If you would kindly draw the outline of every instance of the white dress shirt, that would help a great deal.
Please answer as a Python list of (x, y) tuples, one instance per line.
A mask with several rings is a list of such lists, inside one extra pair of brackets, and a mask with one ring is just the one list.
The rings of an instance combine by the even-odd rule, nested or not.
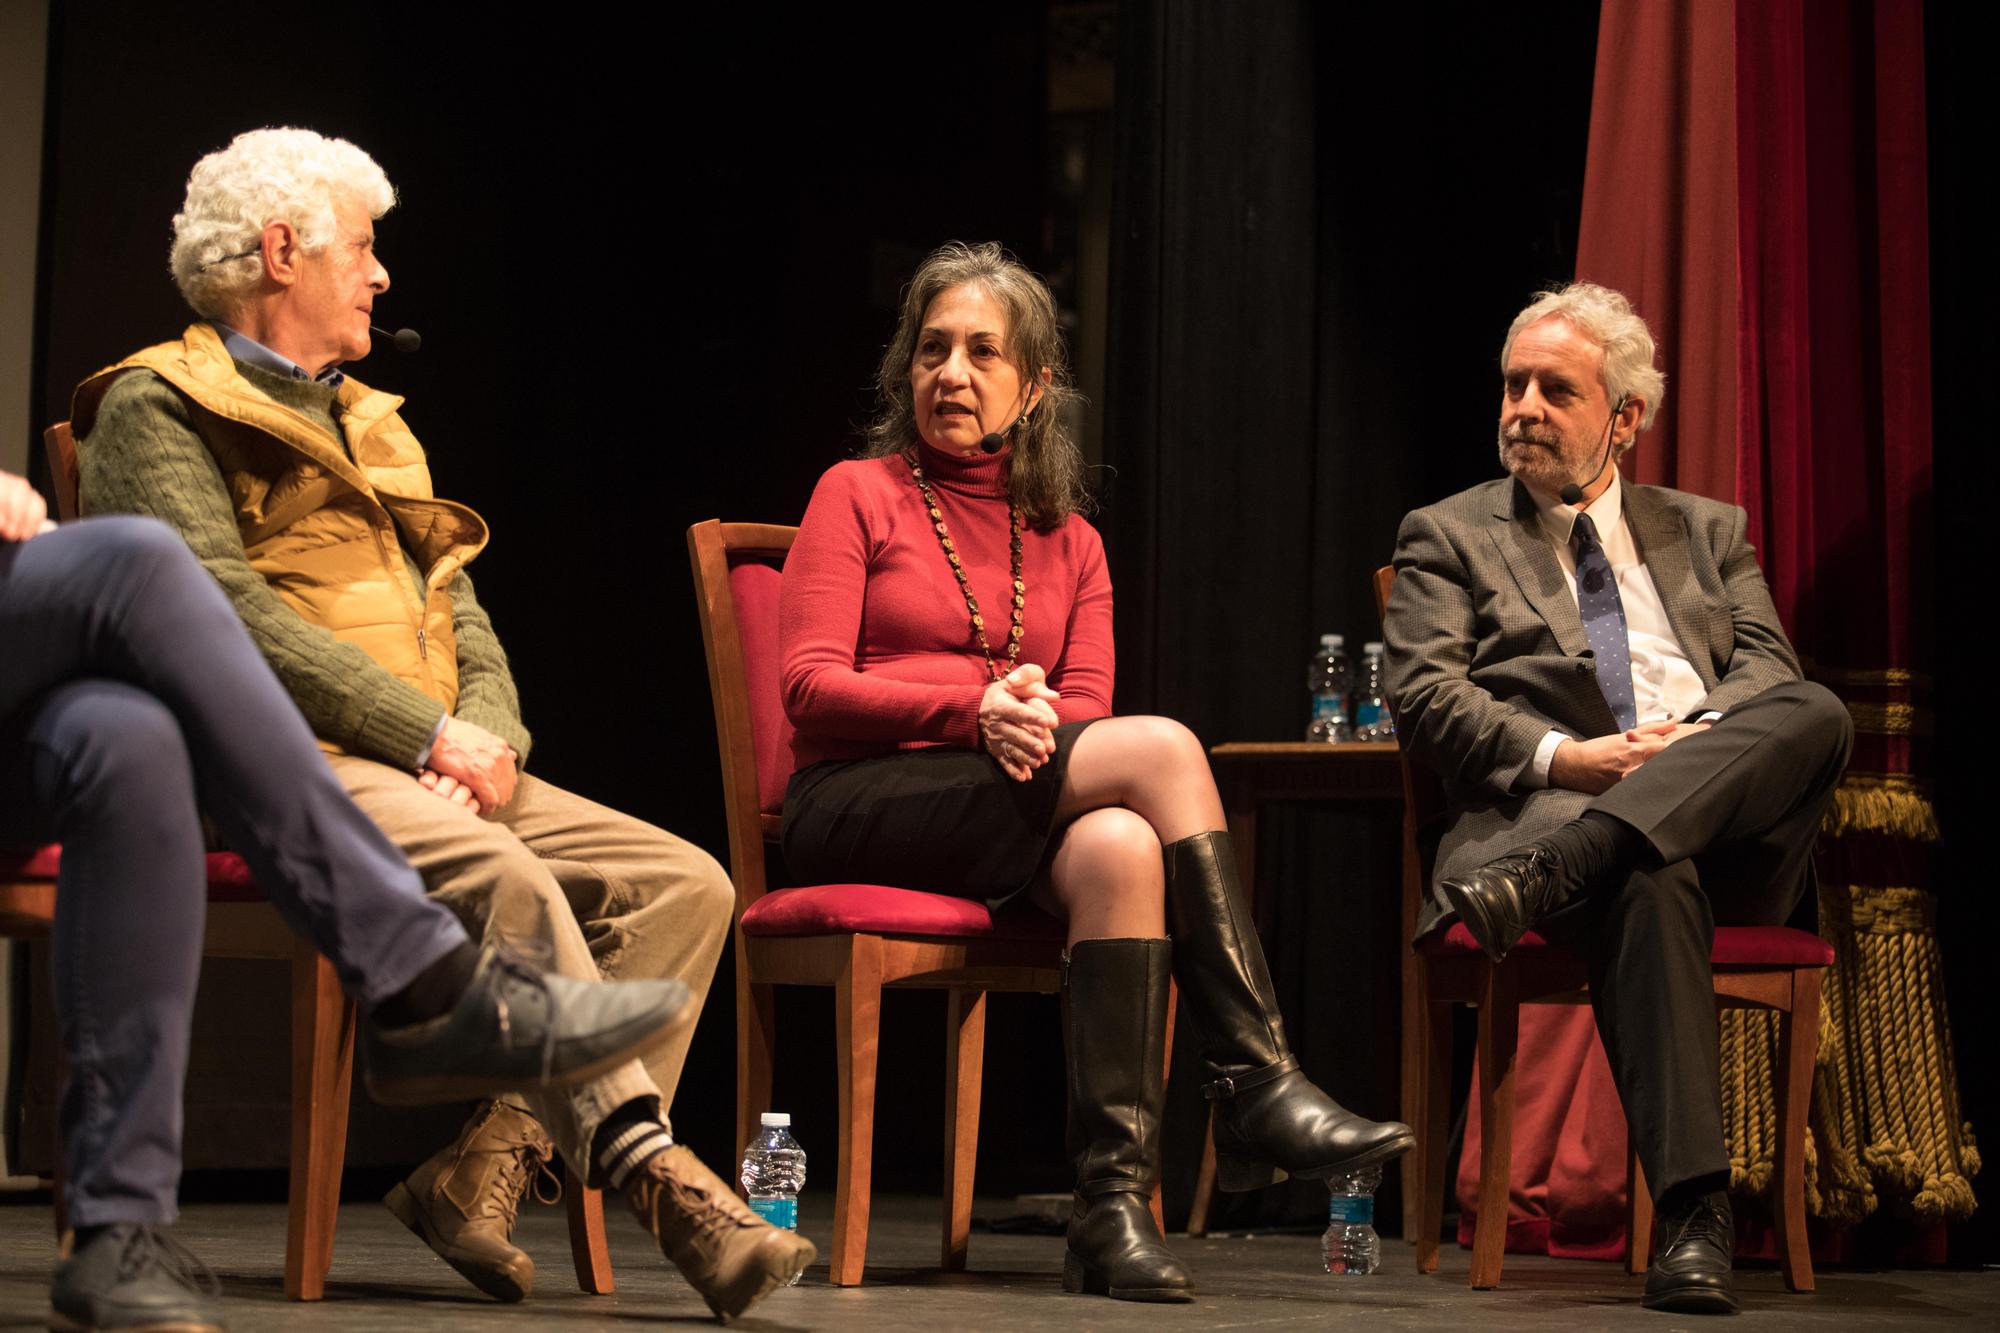
[[(1636, 723), (1687, 719), (1696, 712), (1707, 691), (1678, 641), (1622, 511), (1622, 482), (1615, 469), (1609, 487), (1582, 509), (1534, 496), (1544, 534), (1554, 547), (1572, 602), (1577, 598), (1576, 557), (1571, 539), (1577, 514), (1588, 510), (1616, 582), (1627, 628)], [(1545, 788), (1554, 753), (1568, 733), (1552, 730), (1544, 737), (1525, 776), (1532, 786)], [(1721, 714), (1712, 712), (1696, 720), (1711, 720)]]

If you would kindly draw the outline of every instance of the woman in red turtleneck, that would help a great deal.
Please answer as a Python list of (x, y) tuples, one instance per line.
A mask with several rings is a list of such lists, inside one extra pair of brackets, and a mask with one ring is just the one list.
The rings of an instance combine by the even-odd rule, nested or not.
[(881, 406), (865, 457), (837, 464), (821, 478), (785, 567), (780, 623), (785, 705), (797, 732), (783, 838), (788, 867), (803, 880), (884, 883), (998, 901), (1021, 893), (1069, 924), (1063, 1005), (1073, 1143), (1082, 1142), (1063, 1286), (1153, 1302), (1192, 1299), (1192, 1279), (1163, 1243), (1147, 1207), (1157, 1168), (1167, 978), (1178, 978), (1215, 1092), (1218, 1177), (1223, 1189), (1254, 1189), (1287, 1173), (1315, 1179), (1389, 1159), (1412, 1146), (1408, 1128), (1350, 1114), (1306, 1079), (1287, 1045), (1260, 944), (1245, 911), (1218, 796), (1199, 740), (1178, 723), (1159, 717), (1112, 717), (1112, 600), (1100, 537), (1078, 512), (1087, 505), (1080, 456), (1059, 418), (1071, 393), (1053, 299), (1041, 281), (995, 247), (949, 245), (930, 255), (911, 282), (878, 379)]

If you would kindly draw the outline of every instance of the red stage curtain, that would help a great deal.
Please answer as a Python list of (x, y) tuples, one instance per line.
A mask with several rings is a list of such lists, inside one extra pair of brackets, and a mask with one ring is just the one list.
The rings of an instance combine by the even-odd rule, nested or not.
[[(1979, 1155), (1958, 1106), (1950, 1033), (1943, 1006), (1926, 851), (1938, 834), (1929, 796), (1929, 626), (1922, 594), (1931, 488), (1928, 272), (1922, 13), (1917, 0), (1658, 0), (1603, 5), (1577, 273), (1628, 294), (1658, 334), (1670, 388), (1657, 425), (1626, 460), (1627, 475), (1743, 504), (1781, 615), (1811, 674), (1844, 696), (1856, 721), (1857, 746), (1821, 851), (1821, 930), (1839, 950), (1827, 984), (1808, 1206), (1824, 1220), (1855, 1222), (1886, 1196), (1924, 1223), (1969, 1215)], [(1619, 1148), (1599, 1134), (1594, 1166), (1578, 1146), (1517, 1146), (1509, 1235), (1528, 1243), (1556, 1217), (1611, 1217), (1624, 1180)], [(1768, 1097), (1776, 1028), (1765, 1018), (1730, 1014), (1723, 1026), (1725, 1109), (1738, 1192), (1754, 1200), (1769, 1190), (1776, 1127)], [(1522, 1106), (1519, 1123), (1563, 1136), (1610, 1092), (1604, 1063), (1569, 1014), (1524, 1010), (1522, 1050), (1567, 1063), (1522, 1086), (1522, 1100), (1569, 1098), (1569, 1106)], [(1568, 1251), (1611, 1250), (1613, 1235), (1569, 1237)]]

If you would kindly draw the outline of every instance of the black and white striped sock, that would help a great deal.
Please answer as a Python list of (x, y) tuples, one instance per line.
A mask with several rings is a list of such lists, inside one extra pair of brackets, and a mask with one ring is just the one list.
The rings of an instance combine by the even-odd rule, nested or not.
[(667, 1127), (657, 1119), (647, 1118), (635, 1121), (619, 1130), (603, 1142), (597, 1153), (597, 1163), (612, 1189), (621, 1190), (630, 1178), (654, 1156), (672, 1147), (674, 1142)]

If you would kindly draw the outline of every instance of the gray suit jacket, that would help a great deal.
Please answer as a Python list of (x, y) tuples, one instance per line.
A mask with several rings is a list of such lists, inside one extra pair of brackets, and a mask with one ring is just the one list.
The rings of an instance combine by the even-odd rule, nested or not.
[[(1598, 688), (1579, 612), (1526, 488), (1502, 477), (1407, 515), (1398, 534), (1394, 585), (1385, 622), (1390, 696), (1396, 708), (1400, 742), (1443, 780), (1449, 806), (1435, 864), (1439, 877), (1470, 869), (1540, 836), (1582, 812), (1590, 798), (1580, 792), (1532, 788), (1524, 781), (1540, 741), (1552, 728), (1582, 740), (1619, 730)], [(1781, 627), (1747, 534), (1743, 509), (1671, 489), (1623, 483), (1623, 509), (1675, 635), (1708, 692), (1701, 709), (1724, 711), (1778, 683), (1800, 678), (1798, 663)], [(1434, 891), (1419, 918), (1419, 935), (1429, 930), (1445, 910)]]

